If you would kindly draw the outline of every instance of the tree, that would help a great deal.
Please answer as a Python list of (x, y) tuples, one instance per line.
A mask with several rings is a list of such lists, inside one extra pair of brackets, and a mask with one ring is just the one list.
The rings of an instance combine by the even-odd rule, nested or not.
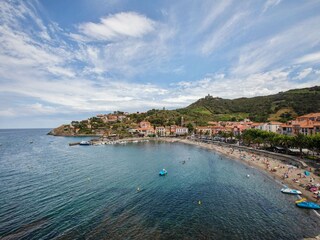
[(192, 123), (188, 123), (186, 127), (188, 128), (188, 132), (191, 133), (194, 131), (194, 125), (193, 127)]
[[(310, 136), (306, 136), (307, 138), (307, 146), (308, 148), (313, 150), (313, 154), (315, 151), (319, 153), (320, 151), (320, 133), (317, 133), (317, 134)], [(314, 154), (313, 155), (314, 157)]]
[(318, 134), (313, 135), (312, 139), (314, 147), (319, 154), (320, 150), (320, 133), (316, 133)]
[(307, 140), (306, 136), (300, 133), (299, 133), (294, 137), (293, 142), (294, 146), (299, 148), (300, 152), (300, 156), (302, 159), (302, 148), (307, 146)]
[(281, 144), (284, 148), (285, 146), (286, 154), (288, 154), (289, 147), (293, 145), (293, 142), (294, 140), (292, 136), (284, 135), (280, 135), (280, 146)]

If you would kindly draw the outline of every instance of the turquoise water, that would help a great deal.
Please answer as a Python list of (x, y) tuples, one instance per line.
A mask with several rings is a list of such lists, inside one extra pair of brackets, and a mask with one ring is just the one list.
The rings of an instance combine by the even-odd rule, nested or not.
[[(77, 146), (69, 147), (67, 143), (83, 140), (79, 139), (47, 136), (48, 128), (35, 130), (0, 130), (0, 238), (7, 239), (301, 239), (319, 234), (320, 219), (310, 211), (296, 208), (293, 202), (297, 198), (279, 193), (281, 186), (267, 176), (257, 170), (209, 151), (197, 147), (174, 143), (145, 143), (121, 145), (91, 146)], [(160, 178), (158, 172), (165, 167), (169, 175)], [(137, 192), (137, 186), (143, 191)], [(250, 178), (245, 177), (250, 173)], [(203, 204), (198, 204), (199, 199)]]

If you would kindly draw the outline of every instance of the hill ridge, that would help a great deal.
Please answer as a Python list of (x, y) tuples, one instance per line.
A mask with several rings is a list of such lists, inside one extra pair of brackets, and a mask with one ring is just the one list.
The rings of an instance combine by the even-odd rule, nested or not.
[[(297, 116), (313, 112), (320, 112), (320, 86), (314, 86), (314, 87), (298, 89), (292, 89), (285, 92), (278, 92), (280, 93), (264, 96), (256, 96), (251, 98), (243, 97), (235, 99), (226, 99), (215, 97), (208, 95), (200, 99), (186, 107), (176, 110), (182, 114), (203, 116), (212, 114), (212, 120), (230, 120), (233, 118), (237, 118), (237, 115), (242, 115), (243, 117), (247, 117), (254, 121), (261, 121), (276, 120), (284, 122)], [(230, 118), (228, 119), (228, 113)]]

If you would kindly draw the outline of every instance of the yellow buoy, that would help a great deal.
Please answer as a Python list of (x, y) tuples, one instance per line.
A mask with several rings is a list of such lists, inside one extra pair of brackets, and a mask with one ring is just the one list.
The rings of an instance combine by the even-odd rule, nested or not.
[(199, 200), (198, 203), (200, 205), (203, 203)]

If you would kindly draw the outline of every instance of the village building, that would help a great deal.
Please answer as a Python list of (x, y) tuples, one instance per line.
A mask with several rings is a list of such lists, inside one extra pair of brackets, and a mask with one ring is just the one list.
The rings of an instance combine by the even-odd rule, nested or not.
[(160, 127), (156, 127), (155, 131), (157, 136), (163, 137), (166, 136), (166, 128), (162, 126)]
[(237, 136), (242, 134), (244, 130), (251, 128), (247, 125), (240, 124), (235, 126), (234, 125), (233, 131), (233, 135)]
[(289, 121), (286, 123), (280, 125), (279, 130), (278, 132), (282, 134), (287, 135), (294, 136), (298, 134), (309, 135), (313, 135), (319, 133), (320, 133), (320, 113), (313, 113), (305, 115), (298, 117), (297, 118), (297, 119), (293, 121)]
[(212, 127), (210, 126), (199, 126), (201, 127), (196, 127), (196, 134), (203, 136), (202, 135), (212, 136)]
[(107, 118), (108, 122), (116, 122), (118, 119), (119, 118), (115, 115), (107, 115)]
[(176, 135), (178, 136), (187, 135), (188, 133), (188, 128), (184, 127), (176, 127), (175, 132)]
[(175, 125), (171, 125), (170, 128), (170, 136), (175, 136), (176, 134), (176, 130), (177, 126)]
[(260, 129), (264, 131), (277, 133), (279, 129), (282, 124), (283, 123), (279, 122), (271, 121), (273, 122), (264, 123), (260, 125)]
[(151, 127), (151, 123), (147, 121), (143, 121), (139, 123), (140, 128), (137, 128), (137, 132), (139, 132), (139, 135), (142, 136), (147, 136), (155, 134), (155, 130), (154, 129), (152, 125)]
[(309, 113), (311, 114), (307, 114), (296, 118), (296, 120), (300, 122), (300, 121), (304, 121), (309, 120), (316, 122), (320, 122), (320, 113)]
[(171, 127), (170, 126), (166, 126), (165, 129), (165, 136), (170, 136), (171, 132)]
[(253, 123), (249, 126), (251, 127), (249, 128), (256, 129), (262, 130), (262, 125), (265, 123), (261, 123), (255, 122), (257, 123)]

